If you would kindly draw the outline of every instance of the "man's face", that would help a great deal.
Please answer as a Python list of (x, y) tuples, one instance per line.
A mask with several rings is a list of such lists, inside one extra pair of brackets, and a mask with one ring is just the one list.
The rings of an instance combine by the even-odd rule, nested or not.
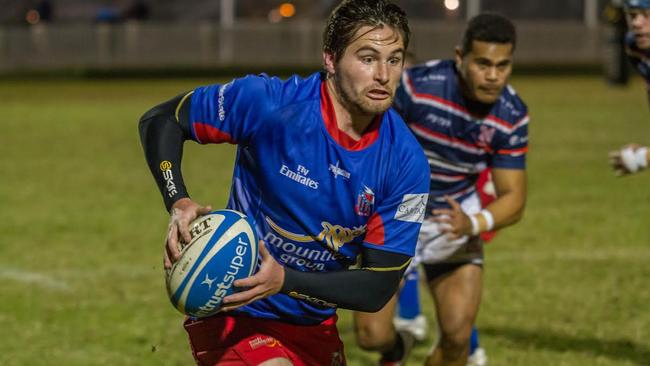
[(456, 63), (461, 77), (465, 95), (469, 98), (476, 101), (487, 104), (491, 104), (497, 101), (511, 74), (512, 70), (512, 57), (513, 45), (510, 43), (505, 44), (499, 43), (492, 43), (480, 41), (473, 41), (471, 51), (463, 56), (458, 48), (456, 52)]
[(364, 115), (374, 115), (382, 113), (391, 106), (402, 71), (405, 50), (401, 33), (386, 25), (374, 28), (369, 26), (361, 27), (355, 34), (350, 44), (346, 47), (342, 56), (336, 62), (335, 55), (324, 53), (326, 70), (333, 78), (334, 84), (339, 100), (351, 114)]
[(625, 10), (629, 29), (634, 33), (636, 45), (641, 49), (645, 50), (650, 49), (650, 9), (630, 8)]

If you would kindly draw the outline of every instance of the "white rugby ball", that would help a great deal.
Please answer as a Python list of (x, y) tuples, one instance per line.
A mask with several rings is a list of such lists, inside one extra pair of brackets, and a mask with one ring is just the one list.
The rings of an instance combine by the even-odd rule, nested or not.
[(167, 293), (174, 307), (184, 314), (195, 317), (207, 317), (215, 314), (220, 310), (223, 298), (237, 291), (233, 285), (234, 280), (250, 277), (256, 271), (258, 256), (258, 242), (253, 225), (245, 215), (233, 210), (218, 210), (194, 220), (190, 225), (191, 241), (182, 248), (180, 258), (166, 274)]

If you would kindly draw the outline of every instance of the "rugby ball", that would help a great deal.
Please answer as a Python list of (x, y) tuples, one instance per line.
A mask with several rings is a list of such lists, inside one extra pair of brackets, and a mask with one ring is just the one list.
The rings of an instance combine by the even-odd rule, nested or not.
[(233, 210), (217, 210), (196, 219), (190, 224), (191, 242), (182, 245), (180, 257), (166, 273), (166, 282), (168, 295), (174, 307), (182, 313), (194, 317), (207, 317), (215, 314), (220, 310), (223, 298), (237, 291), (233, 284), (235, 280), (248, 277), (255, 273), (258, 257), (258, 242), (253, 225), (245, 215)]

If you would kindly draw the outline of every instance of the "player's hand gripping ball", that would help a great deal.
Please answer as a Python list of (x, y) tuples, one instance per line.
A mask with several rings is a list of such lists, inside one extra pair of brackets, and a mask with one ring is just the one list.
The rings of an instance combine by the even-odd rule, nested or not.
[(258, 259), (258, 242), (254, 227), (244, 214), (231, 210), (217, 210), (196, 219), (190, 224), (191, 242), (182, 245), (180, 257), (166, 274), (167, 293), (174, 307), (184, 314), (195, 317), (207, 317), (215, 314), (220, 310), (223, 298), (236, 291), (233, 285), (234, 280), (250, 277), (256, 270)]

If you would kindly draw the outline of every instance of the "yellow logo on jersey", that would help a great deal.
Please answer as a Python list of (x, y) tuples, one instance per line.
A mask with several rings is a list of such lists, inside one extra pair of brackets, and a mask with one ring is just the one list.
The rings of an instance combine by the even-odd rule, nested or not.
[(339, 225), (334, 225), (326, 221), (320, 222), (323, 229), (319, 234), (315, 236), (298, 234), (290, 232), (282, 228), (274, 222), (267, 216), (266, 220), (273, 229), (281, 235), (295, 242), (306, 243), (306, 242), (319, 241), (325, 242), (329, 247), (335, 251), (339, 251), (342, 246), (352, 241), (357, 237), (366, 233), (366, 225), (364, 225), (350, 229)]

